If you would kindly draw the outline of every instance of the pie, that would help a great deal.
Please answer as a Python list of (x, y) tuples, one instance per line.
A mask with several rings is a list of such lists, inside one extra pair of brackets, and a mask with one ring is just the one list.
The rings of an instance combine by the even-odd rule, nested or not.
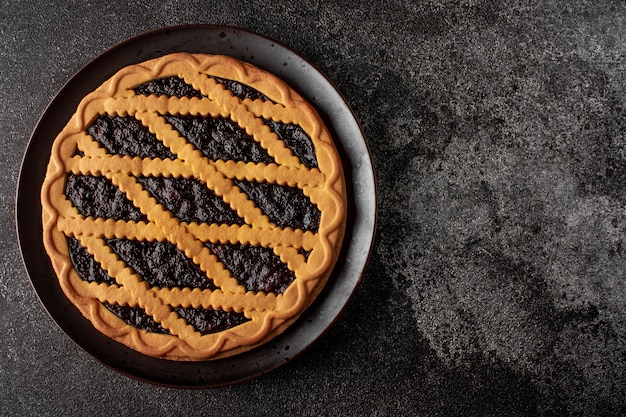
[(168, 360), (193, 361), (225, 358), (264, 344), (293, 324), (319, 294), (331, 274), (342, 245), (347, 212), (345, 179), (340, 157), (329, 132), (314, 108), (286, 83), (266, 71), (227, 56), (175, 53), (123, 68), (81, 101), (72, 117), (54, 141), (41, 194), (44, 245), (64, 294), (101, 333), (143, 354)]

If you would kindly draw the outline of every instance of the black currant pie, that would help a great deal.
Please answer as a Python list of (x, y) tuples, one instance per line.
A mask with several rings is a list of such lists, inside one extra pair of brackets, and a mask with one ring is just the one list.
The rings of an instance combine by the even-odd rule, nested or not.
[(341, 161), (329, 133), (316, 111), (282, 80), (251, 65), (226, 56), (176, 53), (124, 68), (82, 100), (70, 120), (55, 140), (41, 194), (43, 213), (44, 244), (65, 295), (101, 333), (146, 355), (172, 360), (207, 360), (231, 356), (267, 342), (290, 326), (320, 293), (336, 262), (342, 242), (346, 220), (346, 191)]

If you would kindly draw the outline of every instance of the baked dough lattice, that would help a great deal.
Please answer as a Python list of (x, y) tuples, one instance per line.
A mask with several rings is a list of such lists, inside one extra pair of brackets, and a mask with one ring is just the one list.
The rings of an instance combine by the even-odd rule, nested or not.
[(177, 53), (123, 68), (82, 100), (73, 116), (55, 140), (42, 190), (44, 244), (64, 293), (100, 332), (144, 354), (174, 360), (202, 360), (228, 357), (266, 342), (289, 327), (320, 293), (336, 262), (344, 234), (346, 215), (345, 183), (340, 159), (329, 133), (315, 110), (282, 80), (249, 64), (224, 56)]

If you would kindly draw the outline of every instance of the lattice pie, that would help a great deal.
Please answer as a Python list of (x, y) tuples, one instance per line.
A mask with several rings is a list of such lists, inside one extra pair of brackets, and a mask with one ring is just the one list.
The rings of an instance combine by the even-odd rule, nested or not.
[(124, 68), (82, 100), (73, 116), (55, 140), (41, 194), (45, 246), (64, 293), (100, 332), (144, 354), (174, 360), (204, 360), (231, 356), (267, 342), (290, 326), (320, 293), (338, 257), (346, 221), (345, 183), (341, 163), (329, 133), (314, 109), (283, 81), (253, 66), (228, 57), (177, 53)]

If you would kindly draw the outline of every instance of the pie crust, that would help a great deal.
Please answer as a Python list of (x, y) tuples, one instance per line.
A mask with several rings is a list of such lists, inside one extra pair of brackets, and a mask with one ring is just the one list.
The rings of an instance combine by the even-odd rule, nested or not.
[[(123, 68), (80, 102), (75, 113), (54, 141), (47, 171), (41, 192), (44, 245), (64, 293), (89, 321), (103, 334), (145, 355), (173, 360), (208, 360), (232, 356), (267, 342), (293, 324), (318, 295), (329, 277), (339, 254), (345, 228), (347, 208), (345, 182), (340, 158), (328, 130), (312, 106), (280, 79), (258, 68), (230, 57), (201, 54), (175, 53)], [(211, 279), (217, 289), (153, 286), (118, 256), (106, 242), (110, 239), (127, 239), (150, 242), (170, 242)], [(166, 115), (194, 116), (229, 119), (251, 136), (276, 162), (269, 163), (209, 159), (165, 120)], [(202, 182), (246, 221), (237, 225), (182, 221), (168, 210), (137, 180), (141, 177), (189, 178)], [(269, 247), (296, 277), (281, 294), (247, 290), (208, 247), (215, 243)], [(276, 225), (237, 184), (239, 180), (298, 188), (321, 213), (316, 231)], [(151, 132), (176, 158), (170, 159), (111, 154), (86, 131), (100, 115), (133, 117)], [(107, 178), (146, 218), (141, 220), (123, 220), (82, 215), (66, 196), (67, 175), (86, 175)], [(248, 321), (217, 332), (202, 334), (176, 313), (175, 308), (207, 309), (242, 314)], [(267, 125), (267, 120), (299, 126), (311, 140), (317, 161), (317, 167), (307, 167)], [(70, 257), (68, 238), (77, 240), (116, 283), (90, 282), (79, 275)], [(176, 76), (202, 94), (200, 98), (137, 94), (135, 89), (148, 81)], [(155, 333), (132, 326), (108, 309), (105, 304), (140, 308), (164, 329), (166, 333)], [(218, 80), (231, 80), (257, 91), (268, 99), (239, 98)]]

